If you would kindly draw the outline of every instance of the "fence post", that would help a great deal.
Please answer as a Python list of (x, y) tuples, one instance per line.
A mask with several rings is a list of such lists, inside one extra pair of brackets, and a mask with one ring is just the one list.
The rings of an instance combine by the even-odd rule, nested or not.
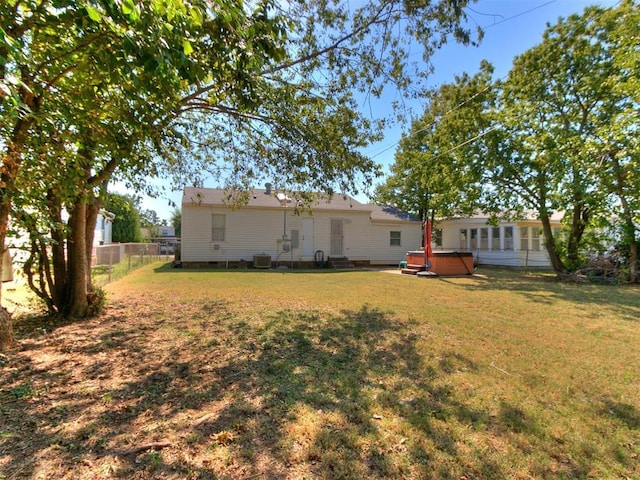
[(113, 261), (113, 255), (114, 251), (113, 246), (110, 246), (109, 248), (110, 256), (109, 261), (109, 265), (108, 272), (109, 270), (108, 277), (108, 282), (111, 282), (112, 277)]

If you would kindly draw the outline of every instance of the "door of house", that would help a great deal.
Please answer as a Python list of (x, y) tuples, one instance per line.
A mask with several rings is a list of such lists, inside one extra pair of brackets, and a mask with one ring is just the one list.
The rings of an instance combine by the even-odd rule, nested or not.
[(330, 255), (335, 257), (336, 256), (343, 256), (344, 230), (344, 224), (343, 219), (331, 219)]
[(314, 256), (314, 240), (313, 242), (314, 227), (313, 218), (303, 218), (302, 241), (302, 256), (308, 258)]

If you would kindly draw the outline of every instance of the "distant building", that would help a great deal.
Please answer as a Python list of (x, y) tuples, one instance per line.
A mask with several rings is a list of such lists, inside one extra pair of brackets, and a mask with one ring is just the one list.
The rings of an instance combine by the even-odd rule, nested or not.
[(114, 214), (103, 209), (101, 209), (98, 215), (96, 225), (93, 244), (94, 246), (101, 245), (108, 245), (112, 243), (112, 227), (115, 216)]

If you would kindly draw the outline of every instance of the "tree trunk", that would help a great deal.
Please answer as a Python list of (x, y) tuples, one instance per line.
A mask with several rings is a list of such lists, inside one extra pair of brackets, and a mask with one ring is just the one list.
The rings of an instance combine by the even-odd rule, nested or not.
[(614, 190), (620, 201), (622, 208), (622, 218), (623, 228), (622, 226), (623, 240), (628, 244), (629, 250), (628, 266), (629, 268), (629, 282), (636, 283), (640, 280), (638, 270), (638, 241), (636, 235), (636, 228), (634, 220), (634, 213), (625, 194), (625, 187), (627, 187), (625, 179), (625, 173), (623, 167), (620, 163), (616, 154), (618, 152), (609, 152), (609, 158), (611, 159), (614, 173)]
[(69, 301), (69, 297), (67, 289), (68, 280), (67, 275), (67, 262), (66, 239), (62, 222), (62, 206), (54, 193), (51, 190), (48, 194), (49, 212), (49, 219), (54, 226), (51, 231), (52, 244), (51, 248), (53, 275), (49, 290), (51, 294), (51, 301), (58, 312), (63, 312)]
[(0, 306), (0, 351), (5, 351), (9, 349), (14, 346), (15, 342), (13, 332), (13, 322), (10, 314), (4, 307)]
[(640, 276), (638, 270), (638, 242), (634, 238), (631, 242), (629, 246), (630, 253), (629, 254), (629, 260), (630, 282), (635, 283), (640, 282)]
[(553, 232), (548, 214), (545, 213), (541, 215), (540, 219), (543, 226), (543, 232), (545, 240), (545, 246), (554, 272), (559, 274), (566, 273), (566, 268), (557, 251), (556, 245), (556, 241), (553, 236)]
[(582, 238), (589, 220), (588, 208), (584, 205), (584, 201), (580, 198), (576, 198), (572, 214), (572, 219), (567, 248), (567, 258), (571, 271), (579, 267), (579, 255)]
[(71, 235), (68, 242), (68, 266), (69, 282), (70, 304), (65, 316), (72, 318), (85, 318), (89, 312), (87, 278), (91, 274), (88, 269), (86, 237), (87, 203), (85, 198), (79, 198), (75, 205), (71, 216), (69, 222), (71, 226)]
[[(15, 343), (13, 331), (13, 320), (10, 313), (2, 306), (0, 304), (0, 352), (10, 349)], [(1, 248), (0, 252), (4, 253), (5, 247), (4, 247), (7, 228), (7, 221), (2, 221), (3, 218), (8, 218), (8, 216), (1, 216), (4, 209), (4, 205), (0, 205), (0, 244)], [(2, 296), (2, 284), (0, 281), (0, 303)], [(2, 276), (2, 261), (0, 261), (0, 279)]]

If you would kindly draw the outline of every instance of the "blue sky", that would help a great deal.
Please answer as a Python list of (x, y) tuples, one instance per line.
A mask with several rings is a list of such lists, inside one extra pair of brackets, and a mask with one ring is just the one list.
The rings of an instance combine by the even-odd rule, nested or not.
[[(515, 57), (541, 42), (543, 33), (548, 23), (555, 24), (559, 17), (566, 17), (574, 13), (581, 13), (587, 6), (596, 4), (608, 7), (618, 4), (620, 0), (480, 0), (469, 8), (468, 14), (471, 19), (485, 30), (485, 35), (480, 47), (465, 47), (455, 44), (447, 45), (432, 58), (435, 70), (429, 85), (435, 87), (452, 81), (455, 75), (465, 72), (472, 74), (478, 71), (481, 60), (486, 59), (495, 66), (495, 78), (501, 78), (508, 74)], [(386, 174), (393, 161), (395, 149), (403, 131), (410, 125), (396, 125), (387, 129), (384, 140), (366, 149), (364, 153), (383, 165)], [(173, 208), (169, 206), (171, 201), (180, 206), (182, 186), (176, 186), (179, 190), (159, 199), (144, 198), (142, 208), (155, 210), (160, 218), (169, 219)], [(389, 91), (383, 100), (362, 105), (363, 115), (370, 115), (371, 111), (384, 111), (389, 103), (389, 95), (393, 100), (395, 93)], [(414, 115), (419, 115), (423, 109), (420, 101), (414, 100), (406, 103)], [(363, 203), (368, 201), (367, 197), (361, 196), (356, 198)], [(217, 186), (212, 184), (204, 186), (213, 187)]]

